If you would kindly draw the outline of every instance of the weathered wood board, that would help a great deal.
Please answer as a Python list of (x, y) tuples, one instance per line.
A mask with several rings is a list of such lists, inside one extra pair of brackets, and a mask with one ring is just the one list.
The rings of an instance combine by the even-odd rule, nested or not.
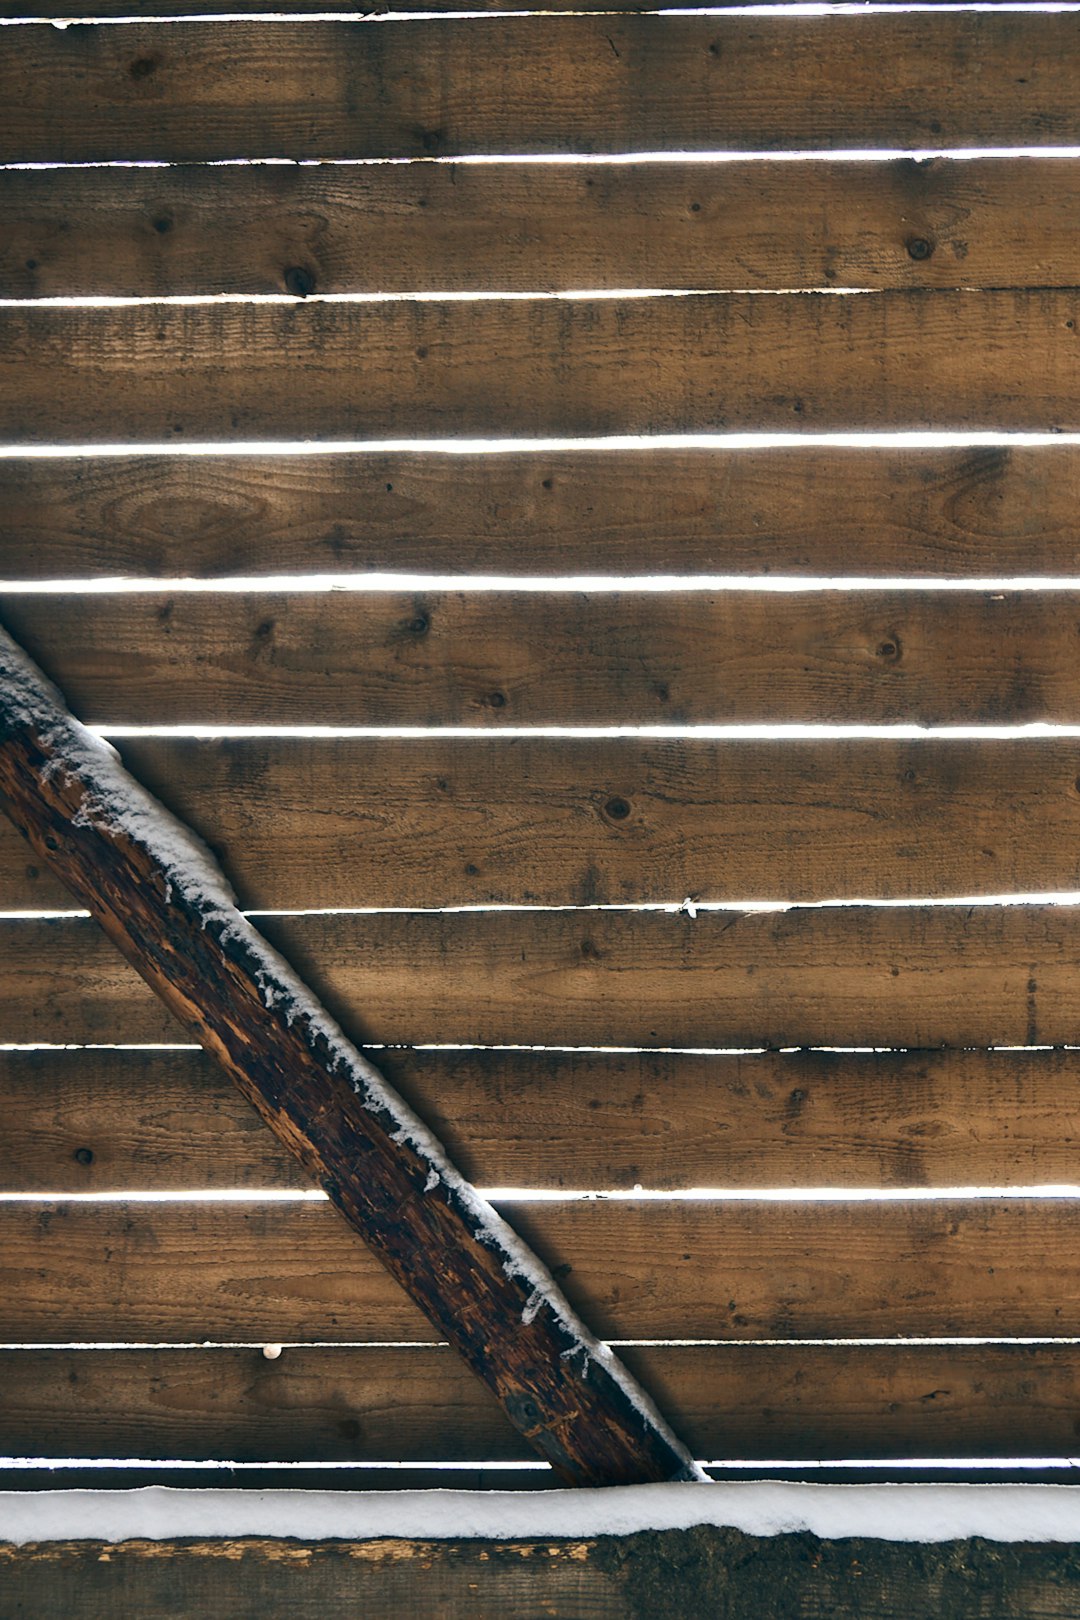
[[(900, 1047), (1062, 1045), (1075, 1043), (1080, 1016), (1080, 914), (1073, 906), (848, 907), (792, 910), (781, 913), (592, 911), (481, 911), (261, 918), (262, 932), (298, 966), (323, 1000), (361, 1042), (413, 1045), (440, 1044), (661, 1047), (834, 1046)], [(140, 1043), (185, 1040), (178, 1025), (88, 920), (6, 920), (0, 930), (0, 1042)]]
[(1080, 446), (1003, 444), (942, 450), (809, 445), (742, 450), (721, 448), (564, 449), (488, 455), (446, 452), (168, 455), (0, 459), (0, 574), (6, 580), (352, 574), (371, 570), (523, 576), (742, 574), (980, 578), (1080, 574)]
[[(242, 1348), (0, 1351), (0, 1437), (5, 1455), (50, 1458), (233, 1459), (247, 1464), (406, 1461), (417, 1468), (443, 1460), (491, 1467), (532, 1457), (530, 1450), (448, 1348), (285, 1348), (277, 1360), (267, 1361), (257, 1345)], [(1080, 1351), (1075, 1344), (1051, 1345), (730, 1345), (628, 1348), (621, 1352), (647, 1387), (655, 1390), (697, 1456), (709, 1460), (836, 1461), (867, 1457), (887, 1459), (1068, 1456), (1075, 1443), (1075, 1415), (1080, 1389)]]
[[(568, 738), (123, 739), (120, 746), (133, 771), (213, 846), (245, 906), (258, 909), (639, 904), (853, 901), (1031, 894), (1080, 887), (1075, 851), (1080, 830), (1080, 745), (1073, 738), (735, 741)], [(7, 822), (0, 824), (0, 910), (74, 910), (77, 904)]]
[(913, 1616), (950, 1620), (1074, 1620), (1080, 1592), (1080, 1560), (1074, 1550), (1057, 1544), (954, 1542), (928, 1546), (861, 1539), (829, 1542), (804, 1534), (753, 1539), (735, 1531), (701, 1529), (589, 1541), (507, 1543), (241, 1541), (92, 1543), (58, 1542), (0, 1549), (5, 1587), (22, 1613), (42, 1613), (54, 1606), (89, 1620), (111, 1620), (121, 1605), (151, 1620), (176, 1613), (177, 1601), (191, 1614), (227, 1613), (236, 1620), (263, 1620), (269, 1606), (286, 1607), (295, 1620), (335, 1620), (362, 1612), (367, 1620), (396, 1620), (422, 1603), (427, 1613), (477, 1616), (479, 1620), (529, 1620), (538, 1613), (564, 1620), (677, 1620), (690, 1612), (720, 1620), (791, 1620), (912, 1620)]
[[(468, 1177), (481, 1186), (588, 1189), (1025, 1186), (1075, 1182), (1080, 1131), (1080, 1053), (1073, 1051), (687, 1054), (396, 1050), (377, 1053), (380, 1067), (434, 1130)], [(37, 1194), (300, 1188), (308, 1181), (204, 1055), (196, 1051), (83, 1051), (0, 1052), (0, 1190)]]
[[(1080, 1335), (1080, 1283), (1073, 1258), (1080, 1228), (1080, 1208), (1074, 1199), (946, 1199), (888, 1201), (586, 1201), (505, 1205), (503, 1212), (549, 1265), (576, 1308), (587, 1309), (594, 1331), (609, 1339), (708, 1339)], [(440, 1336), (326, 1203), (78, 1203), (0, 1204), (6, 1331), (12, 1343), (221, 1341), (434, 1342)]]
[(1069, 162), (986, 158), (966, 161), (648, 163), (549, 165), (394, 165), (43, 170), (0, 172), (0, 207), (6, 224), (0, 250), (0, 295), (7, 297), (387, 293), (657, 288), (698, 290), (1074, 286), (1080, 242), (1080, 179)]
[(791, 17), (765, 13), (756, 16), (543, 16), (366, 24), (298, 21), (145, 23), (59, 30), (47, 25), (14, 28), (0, 68), (0, 103), (6, 107), (0, 161), (193, 160), (275, 157), (316, 159), (430, 157), (483, 154), (891, 148), (908, 150), (1071, 144), (1080, 129), (1080, 35), (1073, 16), (996, 11)]
[(981, 430), (1076, 431), (1080, 426), (1080, 293), (1060, 289), (952, 292), (933, 289), (857, 294), (689, 294), (683, 297), (524, 300), (142, 304), (108, 307), (10, 306), (0, 313), (0, 441), (16, 444), (278, 441), (616, 435), (736, 431)]
[(468, 727), (760, 724), (957, 725), (1077, 724), (1080, 719), (1080, 592), (903, 590), (526, 592), (498, 591), (325, 592), (309, 589), (291, 593), (181, 592), (0, 596), (0, 619), (57, 683), (88, 725)]

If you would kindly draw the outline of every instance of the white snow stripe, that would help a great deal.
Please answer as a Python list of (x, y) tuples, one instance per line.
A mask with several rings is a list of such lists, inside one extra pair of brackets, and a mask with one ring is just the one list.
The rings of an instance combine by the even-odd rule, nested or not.
[(862, 1484), (841, 1486), (768, 1482), (710, 1483), (526, 1492), (417, 1491), (377, 1492), (198, 1490), (150, 1487), (141, 1490), (0, 1492), (0, 1539), (18, 1543), (55, 1539), (123, 1540), (265, 1536), (305, 1540), (394, 1538), (475, 1539), (585, 1538), (706, 1525), (729, 1526), (758, 1537), (806, 1531), (829, 1539), (858, 1536), (894, 1541), (938, 1543), (976, 1535), (1000, 1542), (1080, 1542), (1080, 1489), (1055, 1485)]

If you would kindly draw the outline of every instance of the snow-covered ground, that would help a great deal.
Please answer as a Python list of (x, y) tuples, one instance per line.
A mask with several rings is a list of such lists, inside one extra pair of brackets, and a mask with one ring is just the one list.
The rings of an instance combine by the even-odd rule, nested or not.
[(441, 1490), (361, 1493), (304, 1491), (191, 1490), (155, 1487), (138, 1490), (0, 1492), (0, 1541), (158, 1539), (260, 1536), (304, 1539), (397, 1537), (419, 1539), (577, 1539), (704, 1525), (727, 1526), (760, 1536), (805, 1530), (828, 1539), (856, 1536), (898, 1541), (939, 1542), (977, 1535), (995, 1541), (1080, 1542), (1080, 1487), (1045, 1485), (820, 1485), (765, 1482), (651, 1485), (602, 1490), (491, 1492)]

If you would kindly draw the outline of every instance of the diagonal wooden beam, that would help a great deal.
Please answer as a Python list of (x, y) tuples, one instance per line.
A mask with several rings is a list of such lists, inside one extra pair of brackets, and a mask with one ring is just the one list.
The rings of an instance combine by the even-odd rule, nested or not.
[(206, 849), (125, 771), (114, 750), (73, 718), (59, 693), (0, 629), (0, 801), (10, 818), (188, 1031), (215, 1056), (258, 1112), (502, 1405), (511, 1422), (568, 1483), (592, 1485), (704, 1478), (644, 1391), (578, 1318), (538, 1259), (460, 1175), (426, 1127), (343, 1034), (296, 976), (237, 909), (233, 894)]

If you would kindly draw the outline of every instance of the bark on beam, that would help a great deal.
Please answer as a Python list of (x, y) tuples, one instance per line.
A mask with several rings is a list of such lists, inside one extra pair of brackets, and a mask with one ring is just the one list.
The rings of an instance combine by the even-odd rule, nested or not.
[(0, 801), (14, 823), (193, 1037), (218, 1059), (250, 1103), (496, 1397), (512, 1423), (569, 1484), (614, 1484), (703, 1477), (636, 1381), (577, 1317), (539, 1261), (458, 1173), (420, 1120), (347, 1039), (283, 961), (239, 912), (227, 884), (203, 846), (131, 778), (112, 749), (74, 720), (58, 693), (5, 632), (0, 631)]

